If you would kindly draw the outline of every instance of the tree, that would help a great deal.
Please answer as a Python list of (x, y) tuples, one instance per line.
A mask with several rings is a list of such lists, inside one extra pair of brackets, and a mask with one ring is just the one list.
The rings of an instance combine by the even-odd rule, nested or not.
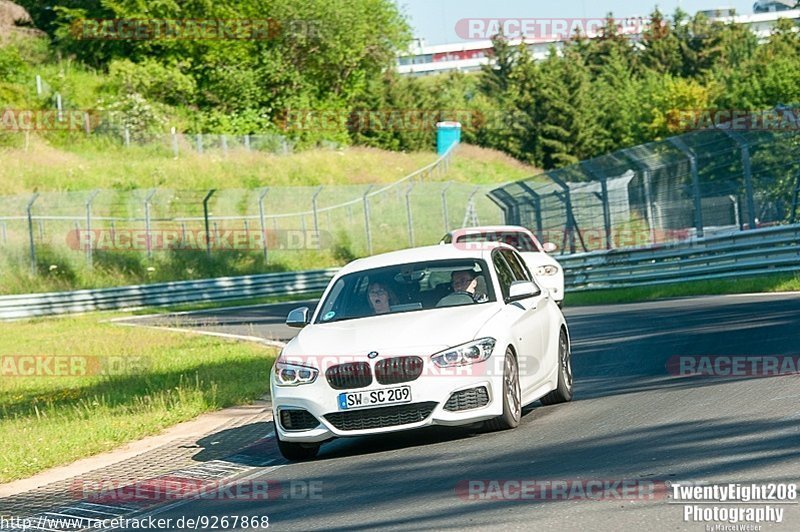
[(542, 65), (539, 98), (539, 141), (541, 145), (541, 164), (546, 168), (556, 168), (576, 163), (581, 160), (595, 155), (599, 144), (596, 108), (592, 97), (589, 73), (581, 58), (567, 49), (563, 58), (552, 48), (549, 55)]
[(668, 22), (657, 8), (651, 15), (651, 20), (649, 28), (643, 32), (641, 58), (642, 65), (646, 68), (656, 72), (663, 72), (679, 76), (683, 71), (683, 62), (680, 43)]

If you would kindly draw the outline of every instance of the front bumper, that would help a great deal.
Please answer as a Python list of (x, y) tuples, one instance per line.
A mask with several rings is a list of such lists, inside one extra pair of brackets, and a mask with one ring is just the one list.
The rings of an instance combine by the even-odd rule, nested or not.
[[(336, 390), (329, 385), (323, 372), (313, 384), (288, 387), (272, 386), (273, 410), (276, 430), (281, 440), (292, 442), (320, 442), (337, 437), (360, 436), (407, 430), (433, 425), (455, 426), (469, 424), (493, 418), (502, 414), (502, 370), (494, 369), (496, 354), (485, 362), (459, 368), (436, 369), (436, 375), (427, 370), (416, 381), (382, 386), (374, 381), (370, 386), (353, 390)], [(411, 390), (411, 402), (398, 405), (388, 405), (357, 409), (339, 410), (338, 395), (343, 392), (380, 390), (408, 385)], [(301, 409), (313, 415), (319, 423), (316, 427), (305, 430), (286, 430), (281, 421), (281, 411)], [(461, 401), (459, 405), (468, 409), (452, 411), (454, 401), (448, 406), (448, 401), (454, 393), (485, 387), (487, 399), (486, 404)], [(367, 425), (371, 428), (351, 428)], [(471, 396), (471, 392), (460, 397)]]

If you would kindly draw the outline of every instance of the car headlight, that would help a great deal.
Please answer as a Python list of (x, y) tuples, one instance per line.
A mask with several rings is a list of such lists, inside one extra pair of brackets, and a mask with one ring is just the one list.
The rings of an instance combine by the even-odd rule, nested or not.
[(495, 338), (483, 338), (459, 346), (453, 347), (431, 356), (431, 360), (439, 367), (445, 367), (460, 366), (477, 363), (487, 360), (491, 355), (496, 342)]
[(281, 386), (294, 386), (313, 383), (316, 379), (319, 373), (317, 369), (305, 366), (283, 362), (276, 362), (274, 372), (275, 384)]
[(552, 276), (558, 274), (559, 270), (558, 266), (550, 265), (543, 265), (545, 266), (540, 266), (536, 268), (536, 276)]

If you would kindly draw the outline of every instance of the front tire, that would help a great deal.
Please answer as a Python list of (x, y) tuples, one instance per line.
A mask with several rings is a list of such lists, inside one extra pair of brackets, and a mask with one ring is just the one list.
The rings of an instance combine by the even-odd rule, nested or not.
[(280, 439), (276, 431), (276, 438), (279, 450), (282, 456), (289, 461), (302, 461), (314, 459), (318, 454), (321, 444), (319, 443), (305, 443), (287, 442)]
[(558, 383), (557, 388), (540, 399), (541, 403), (546, 406), (572, 401), (573, 395), (573, 378), (571, 362), (571, 351), (566, 331), (562, 328), (560, 332), (559, 341), (559, 360)]
[(509, 430), (517, 427), (520, 423), (522, 406), (521, 403), (521, 391), (518, 366), (516, 359), (510, 347), (506, 351), (504, 363), (503, 390), (503, 414), (486, 422), (486, 428), (493, 431)]

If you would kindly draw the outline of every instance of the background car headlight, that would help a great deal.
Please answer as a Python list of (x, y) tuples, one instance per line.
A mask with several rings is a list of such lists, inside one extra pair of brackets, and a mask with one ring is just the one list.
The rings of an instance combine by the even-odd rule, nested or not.
[(276, 362), (274, 372), (275, 384), (282, 386), (294, 386), (313, 383), (316, 379), (319, 373), (317, 369), (299, 365), (282, 362)]
[(545, 266), (540, 266), (536, 268), (536, 276), (552, 276), (558, 274), (559, 270), (558, 266), (550, 265), (543, 265)]
[(466, 365), (484, 361), (488, 359), (492, 353), (496, 342), (495, 338), (483, 338), (459, 346), (453, 347), (431, 356), (431, 360), (439, 367), (458, 366)]

